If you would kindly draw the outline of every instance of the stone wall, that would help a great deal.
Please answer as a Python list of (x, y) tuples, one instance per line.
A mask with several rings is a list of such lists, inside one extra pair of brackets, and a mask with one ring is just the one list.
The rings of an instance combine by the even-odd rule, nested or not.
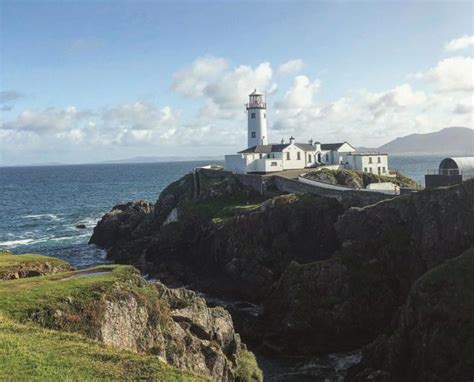
[(336, 198), (344, 204), (352, 206), (363, 206), (377, 203), (379, 201), (393, 197), (392, 195), (375, 192), (364, 192), (348, 190), (340, 191), (342, 190), (335, 190), (302, 183), (298, 181), (278, 176), (274, 176), (272, 179), (271, 184), (279, 190), (283, 192), (302, 194), (308, 193), (320, 196)]

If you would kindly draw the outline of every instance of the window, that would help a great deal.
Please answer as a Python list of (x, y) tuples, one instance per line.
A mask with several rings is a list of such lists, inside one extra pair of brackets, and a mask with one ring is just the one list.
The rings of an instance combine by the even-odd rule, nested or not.
[(369, 164), (372, 164), (372, 157), (367, 158), (369, 159)]
[(381, 159), (379, 156), (377, 159), (378, 164), (379, 163), (381, 163)]
[(311, 163), (312, 161), (312, 156), (310, 155), (308, 155), (308, 162)]
[(386, 167), (382, 167), (382, 173), (386, 173)]
[(259, 158), (262, 159), (263, 155), (261, 154), (259, 154)]
[(251, 118), (254, 119), (256, 118), (256, 113), (251, 113)]
[(273, 161), (272, 163), (271, 161), (271, 166), (277, 166), (277, 162)]
[(287, 152), (286, 155), (286, 159), (289, 160), (290, 160), (290, 152)]
[(364, 172), (367, 173), (368, 171), (367, 172), (367, 167), (364, 167)]
[(371, 173), (373, 173), (373, 170), (371, 166), (369, 169), (370, 174)]
[(328, 162), (329, 162), (329, 154), (326, 154), (325, 157), (325, 161)]
[(256, 138), (256, 132), (252, 132), (251, 135), (252, 138)]
[(301, 160), (301, 153), (299, 152), (297, 152), (297, 160)]

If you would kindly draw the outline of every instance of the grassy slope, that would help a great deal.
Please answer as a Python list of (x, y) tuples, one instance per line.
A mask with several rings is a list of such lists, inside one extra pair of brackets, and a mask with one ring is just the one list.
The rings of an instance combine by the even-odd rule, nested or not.
[[(176, 370), (161, 363), (157, 357), (137, 354), (112, 348), (87, 338), (83, 335), (44, 329), (32, 323), (29, 318), (31, 314), (37, 311), (53, 311), (57, 309), (77, 315), (78, 321), (73, 319), (74, 327), (61, 328), (86, 334), (93, 315), (86, 313), (97, 312), (97, 302), (106, 293), (114, 293), (119, 285), (121, 293), (131, 293), (140, 298), (147, 300), (147, 296), (156, 295), (156, 290), (144, 282), (139, 275), (137, 270), (129, 266), (109, 266), (97, 267), (87, 271), (78, 271), (5, 281), (0, 282), (0, 360), (0, 375), (11, 375), (17, 380), (113, 380), (143, 378), (165, 381), (180, 381), (203, 380), (188, 373)], [(33, 258), (38, 262), (41, 258), (35, 255)], [(99, 272), (88, 276), (87, 272)], [(41, 322), (47, 326), (49, 322)], [(48, 262), (53, 259), (45, 258)]]
[(126, 351), (117, 350), (77, 334), (67, 333), (44, 329), (32, 324), (21, 324), (0, 315), (0, 374), (3, 380), (46, 381), (59, 381), (132, 380), (141, 379), (161, 381), (197, 381), (204, 380), (191, 374), (171, 368), (160, 361), (157, 357), (138, 354)]
[(0, 280), (8, 277), (9, 274), (17, 272), (21, 270), (25, 271), (44, 270), (55, 268), (65, 271), (73, 269), (70, 265), (62, 260), (36, 254), (30, 254), (14, 255), (8, 252), (0, 251)]

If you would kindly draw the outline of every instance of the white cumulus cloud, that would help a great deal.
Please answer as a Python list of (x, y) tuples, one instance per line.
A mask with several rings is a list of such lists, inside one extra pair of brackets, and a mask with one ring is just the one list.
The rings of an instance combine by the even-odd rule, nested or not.
[(434, 67), (425, 72), (416, 74), (416, 78), (423, 79), (436, 83), (440, 90), (445, 91), (474, 91), (474, 59), (470, 57), (464, 57), (461, 56), (457, 57), (453, 57), (447, 58), (441, 61)]
[(445, 50), (448, 51), (453, 51), (462, 50), (474, 45), (474, 35), (463, 35), (465, 36), (451, 40), (447, 45), (446, 43)]
[(303, 68), (304, 64), (303, 60), (299, 59), (294, 59), (280, 65), (277, 70), (278, 74), (284, 75), (291, 74), (295, 73), (299, 71)]

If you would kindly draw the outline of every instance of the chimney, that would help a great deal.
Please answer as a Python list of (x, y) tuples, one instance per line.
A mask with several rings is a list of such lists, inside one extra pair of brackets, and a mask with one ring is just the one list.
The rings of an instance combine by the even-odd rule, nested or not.
[(314, 142), (313, 138), (312, 138), (307, 142), (312, 146), (313, 146)]
[(281, 144), (284, 144), (285, 142), (283, 137), (281, 140)]
[(295, 139), (292, 135), (289, 140), (291, 145), (292, 144), (293, 144), (295, 140)]

